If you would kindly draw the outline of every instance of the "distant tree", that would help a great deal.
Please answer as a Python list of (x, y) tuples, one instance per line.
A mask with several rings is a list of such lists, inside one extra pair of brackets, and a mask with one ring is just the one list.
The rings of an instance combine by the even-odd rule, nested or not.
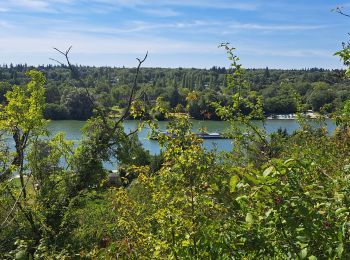
[(80, 89), (75, 89), (65, 94), (62, 98), (61, 102), (64, 107), (66, 107), (67, 110), (71, 119), (80, 120), (85, 120), (91, 117), (93, 112), (93, 105), (90, 100), (90, 99), (84, 90)]
[(46, 106), (44, 113), (44, 117), (47, 119), (58, 120), (62, 120), (69, 119), (69, 113), (66, 107), (58, 104), (52, 103), (48, 103)]
[(312, 91), (308, 97), (308, 103), (313, 107), (311, 108), (315, 111), (320, 111), (320, 110), (324, 105), (332, 103), (335, 98), (335, 94), (330, 88), (328, 84), (320, 82), (316, 83), (314, 83), (313, 86), (314, 90)]

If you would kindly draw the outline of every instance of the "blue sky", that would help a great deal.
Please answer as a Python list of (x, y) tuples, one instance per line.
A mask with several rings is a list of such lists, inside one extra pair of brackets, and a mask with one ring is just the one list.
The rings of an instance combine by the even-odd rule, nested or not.
[(130, 66), (136, 66), (136, 57), (140, 57), (148, 50), (150, 55), (144, 66), (153, 67), (188, 67), (209, 68), (213, 66), (229, 66), (224, 50), (216, 48), (222, 42), (229, 42), (235, 47), (243, 65), (250, 68), (307, 68), (311, 67), (340, 68), (341, 64), (338, 57), (334, 57), (332, 53), (341, 48), (342, 41), (348, 40), (348, 36), (350, 19), (330, 11), (340, 5), (350, 12), (350, 2), (342, 1), (317, 0), (161, 0), (5, 0), (0, 0), (0, 63), (25, 63), (35, 65), (52, 63), (49, 58), (61, 58), (51, 47), (65, 49), (72, 44), (71, 58), (72, 62), (85, 65)]

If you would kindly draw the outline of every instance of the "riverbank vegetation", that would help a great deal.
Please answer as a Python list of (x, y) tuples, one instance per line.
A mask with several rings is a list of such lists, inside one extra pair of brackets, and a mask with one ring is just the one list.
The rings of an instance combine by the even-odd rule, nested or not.
[[(231, 134), (234, 144), (232, 151), (219, 153), (206, 150), (192, 133), (188, 117), (174, 113), (172, 108), (181, 104), (161, 97), (163, 92), (154, 94), (155, 101), (150, 97), (155, 89), (141, 80), (148, 74), (140, 68), (144, 60), (139, 59), (139, 66), (134, 71), (134, 80), (115, 101), (125, 109), (108, 109), (98, 91), (99, 83), (84, 84), (84, 68), (80, 68), (81, 79), (71, 65), (52, 68), (60, 72), (66, 88), (50, 87), (50, 82), (45, 84), (44, 72), (32, 70), (20, 81), (27, 83), (20, 87), (3, 84), (7, 90), (0, 115), (0, 128), (3, 133), (0, 154), (0, 259), (243, 259), (348, 259), (350, 255), (350, 160), (349, 102), (335, 111), (338, 129), (333, 134), (327, 133), (322, 116), (318, 118), (318, 127), (313, 127), (303, 115), (306, 96), (310, 97), (316, 91), (327, 92), (328, 84), (337, 84), (346, 90), (346, 81), (337, 76), (335, 82), (319, 82), (321, 75), (327, 74), (327, 81), (336, 72), (304, 71), (289, 71), (285, 79), (294, 73), (302, 77), (306, 75), (319, 75), (298, 92), (297, 83), (280, 79), (271, 89), (291, 100), (301, 127), (291, 135), (281, 131), (268, 135), (264, 130), (251, 123), (252, 119), (264, 120), (266, 112), (266, 97), (256, 87), (252, 82), (253, 73), (276, 75), (283, 72), (263, 70), (244, 71), (232, 49), (228, 44), (222, 44), (231, 62), (231, 68), (225, 72), (221, 90), (226, 92), (225, 100), (209, 99), (210, 107), (216, 116), (231, 123)], [(93, 112), (85, 127), (82, 141), (77, 146), (65, 139), (63, 133), (50, 138), (46, 134), (44, 113), (52, 102), (50, 91), (58, 91), (57, 97), (62, 100), (61, 92), (68, 97), (65, 102), (86, 102), (81, 98), (76, 100), (72, 95), (84, 95)], [(159, 155), (152, 157), (141, 146), (134, 133), (125, 133), (122, 122), (129, 116), (144, 119), (141, 123), (149, 125), (164, 151)], [(120, 188), (108, 184), (108, 173), (103, 167), (103, 162), (115, 157), (122, 167)], [(188, 89), (183, 108), (207, 95), (207, 89)], [(166, 136), (157, 130), (157, 122), (149, 119), (148, 114), (157, 114), (169, 119)], [(332, 110), (341, 105), (328, 100), (321, 105)], [(182, 88), (173, 86), (173, 90), (181, 101)], [(11, 150), (8, 139), (15, 143), (15, 150)], [(71, 83), (84, 85), (72, 88)], [(168, 78), (160, 75), (160, 81)], [(198, 71), (199, 75), (209, 71)], [(59, 107), (65, 103), (55, 103)]]
[[(45, 94), (47, 105), (45, 109), (45, 117), (49, 119), (58, 120), (62, 119), (85, 120), (91, 117), (93, 113), (93, 108), (85, 92), (80, 89), (83, 85), (88, 87), (94, 99), (105, 107), (111, 109), (125, 109), (136, 68), (87, 67), (83, 66), (75, 67), (80, 75), (80, 82), (70, 78), (69, 73), (64, 67), (48, 65), (36, 68), (44, 73), (47, 80), (45, 86)], [(263, 97), (263, 108), (265, 116), (273, 114), (285, 114), (296, 113), (297, 108), (292, 96), (294, 92), (298, 93), (301, 97), (305, 110), (321, 111), (327, 113), (333, 112), (342, 107), (344, 101), (350, 97), (349, 82), (344, 80), (344, 70), (327, 70), (314, 68), (302, 70), (280, 70), (265, 68), (262, 69), (246, 69), (245, 76), (253, 90)], [(229, 105), (232, 92), (227, 85), (227, 75), (231, 69), (216, 67), (210, 69), (178, 68), (144, 68), (138, 78), (139, 92), (144, 92), (148, 102), (151, 106), (160, 97), (168, 109), (174, 112), (184, 112), (196, 119), (208, 119), (221, 120), (211, 105), (212, 102), (219, 102)], [(0, 66), (0, 101), (4, 102), (4, 95), (14, 83), (20, 85), (26, 83), (25, 72), (34, 68), (23, 65), (10, 65)], [(148, 115), (160, 119), (164, 119), (161, 114)]]

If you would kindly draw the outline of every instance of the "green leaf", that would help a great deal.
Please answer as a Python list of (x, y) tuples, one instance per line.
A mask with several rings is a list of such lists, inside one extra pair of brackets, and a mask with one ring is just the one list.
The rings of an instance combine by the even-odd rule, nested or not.
[(342, 213), (349, 211), (349, 209), (344, 207), (343, 208), (339, 208), (335, 211), (335, 215), (337, 216), (341, 214)]
[(301, 253), (299, 254), (301, 259), (305, 259), (307, 256), (307, 247), (303, 249), (299, 252)]
[(291, 158), (287, 160), (283, 163), (286, 165), (287, 166), (295, 160)]
[(229, 183), (230, 187), (230, 191), (231, 193), (235, 192), (236, 186), (239, 181), (239, 177), (237, 175), (233, 175), (235, 176), (232, 176), (230, 180), (230, 185)]
[(247, 213), (246, 218), (245, 216), (245, 220), (249, 226), (253, 225), (254, 224), (254, 220), (252, 214), (251, 213)]
[(270, 175), (274, 169), (274, 168), (275, 167), (271, 166), (266, 169), (265, 170), (263, 173), (263, 176), (266, 177)]
[(339, 258), (341, 258), (344, 250), (343, 243), (340, 243), (337, 248), (336, 251), (338, 255)]
[(191, 245), (189, 244), (191, 244), (189, 240), (183, 240), (182, 242), (182, 246), (187, 247)]

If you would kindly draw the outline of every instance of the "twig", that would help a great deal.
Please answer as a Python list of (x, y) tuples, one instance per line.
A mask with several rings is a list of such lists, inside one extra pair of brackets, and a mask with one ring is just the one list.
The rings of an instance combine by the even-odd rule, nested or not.
[(63, 66), (65, 66), (65, 64), (55, 59), (51, 58), (49, 58), (49, 59), (54, 61), (58, 63)]
[(331, 11), (334, 11), (344, 16), (349, 17), (350, 17), (350, 15), (346, 13), (345, 13), (342, 11), (343, 7), (337, 7)]

